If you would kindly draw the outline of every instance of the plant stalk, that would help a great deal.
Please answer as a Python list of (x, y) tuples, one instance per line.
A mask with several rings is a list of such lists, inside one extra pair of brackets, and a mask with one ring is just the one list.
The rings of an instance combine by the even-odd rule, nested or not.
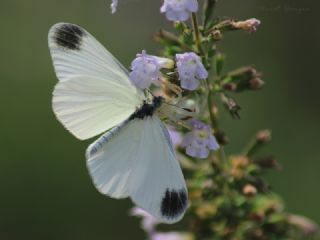
[(199, 52), (202, 57), (204, 57), (204, 52), (201, 45), (201, 37), (198, 25), (198, 21), (196, 13), (192, 13), (192, 23), (194, 31), (195, 40), (198, 52)]

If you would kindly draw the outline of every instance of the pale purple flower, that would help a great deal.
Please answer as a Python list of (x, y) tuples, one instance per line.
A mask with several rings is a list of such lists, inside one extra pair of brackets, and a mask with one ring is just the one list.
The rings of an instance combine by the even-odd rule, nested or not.
[(198, 5), (198, 1), (196, 0), (164, 0), (164, 2), (160, 10), (162, 12), (160, 13), (165, 13), (168, 20), (173, 21), (185, 21), (189, 18), (191, 13), (193, 12), (197, 12), (199, 7)]
[(186, 148), (186, 152), (189, 156), (201, 158), (207, 158), (209, 155), (209, 150), (216, 150), (219, 148), (219, 144), (217, 142), (216, 138), (213, 136), (211, 127), (197, 120), (193, 119), (189, 121), (190, 126), (192, 127), (192, 131), (186, 134), (181, 145)]
[(190, 240), (190, 238), (188, 234), (175, 232), (161, 233), (156, 231), (155, 227), (160, 223), (157, 219), (144, 210), (138, 207), (135, 207), (131, 209), (131, 215), (135, 216), (142, 217), (141, 227), (147, 234), (148, 235), (148, 239), (153, 240)]
[(200, 57), (193, 52), (186, 52), (188, 53), (180, 54), (176, 54), (177, 68), (178, 68), (179, 78), (181, 82), (181, 87), (185, 89), (192, 90), (194, 90), (198, 88), (199, 84), (199, 80), (202, 80), (207, 78), (208, 77), (208, 73), (201, 61)]
[(163, 68), (172, 68), (174, 64), (174, 63), (171, 59), (163, 58), (151, 55), (148, 55), (144, 49), (141, 54), (137, 54), (137, 57), (132, 61), (131, 66), (132, 72), (130, 72), (130, 78), (136, 86), (140, 88), (141, 89), (145, 89), (149, 87), (152, 83), (156, 85), (160, 85), (161, 74), (160, 69)]
[(185, 240), (188, 238), (182, 234), (175, 232), (169, 232), (167, 233), (156, 233), (151, 235), (151, 240)]
[(114, 14), (116, 12), (118, 4), (118, 0), (112, 0), (111, 7), (112, 14)]
[(142, 217), (141, 227), (146, 233), (151, 234), (155, 231), (155, 226), (160, 223), (159, 222), (157, 219), (144, 210), (138, 207), (133, 207), (131, 211), (131, 215), (135, 216)]
[(167, 127), (172, 143), (174, 147), (179, 146), (182, 142), (182, 137), (180, 133), (180, 132), (177, 131), (174, 127), (170, 126), (168, 126), (168, 129)]

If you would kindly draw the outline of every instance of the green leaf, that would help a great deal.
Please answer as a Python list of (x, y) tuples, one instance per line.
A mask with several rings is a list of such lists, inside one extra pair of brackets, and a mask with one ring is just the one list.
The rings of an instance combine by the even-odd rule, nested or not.
[(190, 28), (184, 23), (182, 22), (176, 22), (174, 25), (175, 29), (179, 32), (182, 33)]
[(194, 43), (193, 35), (191, 31), (185, 31), (182, 36), (182, 42), (191, 47)]
[(217, 0), (206, 0), (205, 4), (204, 5), (204, 27), (206, 27), (213, 14), (214, 8), (217, 2)]
[(223, 70), (224, 65), (225, 61), (225, 56), (223, 54), (219, 53), (217, 55), (216, 53), (215, 61), (216, 73), (219, 77), (220, 76)]
[(284, 222), (286, 219), (285, 215), (282, 213), (275, 213), (273, 214), (269, 217), (267, 221), (268, 223), (272, 223), (275, 224), (280, 222)]

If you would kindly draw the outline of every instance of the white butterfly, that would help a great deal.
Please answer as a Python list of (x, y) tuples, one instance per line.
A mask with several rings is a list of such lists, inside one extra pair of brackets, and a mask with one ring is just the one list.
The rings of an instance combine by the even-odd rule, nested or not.
[(89, 172), (96, 187), (100, 192), (114, 198), (123, 198), (130, 197), (135, 204), (149, 212), (161, 221), (167, 223), (173, 223), (179, 221), (183, 216), (187, 206), (187, 190), (184, 178), (173, 148), (167, 129), (156, 114), (157, 110), (162, 106), (163, 98), (159, 97), (147, 97), (145, 93), (133, 85), (128, 76), (128, 72), (95, 38), (82, 28), (76, 25), (67, 23), (60, 23), (53, 26), (49, 33), (49, 46), (56, 74), (59, 80), (53, 92), (53, 109), (58, 119), (73, 135), (82, 140), (90, 138), (107, 131), (102, 136), (89, 146), (86, 153), (87, 165)]

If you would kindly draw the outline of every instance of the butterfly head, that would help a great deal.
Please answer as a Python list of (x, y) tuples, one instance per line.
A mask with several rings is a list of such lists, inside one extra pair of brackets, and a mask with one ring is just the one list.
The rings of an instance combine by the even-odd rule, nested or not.
[(155, 109), (159, 108), (162, 104), (164, 102), (164, 98), (160, 96), (155, 97), (153, 99), (153, 103), (152, 103)]
[(136, 111), (132, 116), (131, 114), (130, 120), (138, 118), (139, 119), (143, 119), (146, 117), (148, 117), (153, 116), (153, 115), (158, 108), (160, 108), (160, 107), (164, 101), (164, 98), (160, 96), (153, 98), (151, 103), (149, 103), (146, 101), (144, 101), (142, 106), (136, 110)]

